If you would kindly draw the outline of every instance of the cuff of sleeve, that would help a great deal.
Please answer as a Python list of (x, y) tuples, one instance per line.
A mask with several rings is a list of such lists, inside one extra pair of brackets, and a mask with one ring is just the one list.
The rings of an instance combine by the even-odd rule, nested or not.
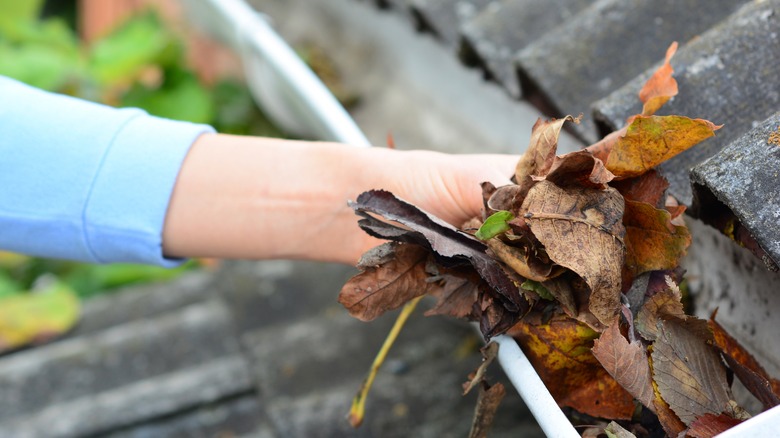
[(195, 140), (203, 133), (215, 132), (208, 126), (170, 120), (145, 115), (131, 119), (116, 136), (105, 156), (93, 183), (84, 214), (86, 223), (85, 234), (87, 245), (97, 262), (123, 262), (153, 264), (170, 267), (180, 264), (183, 260), (164, 258), (162, 248), (162, 233), (165, 217), (173, 189), (183, 161)]

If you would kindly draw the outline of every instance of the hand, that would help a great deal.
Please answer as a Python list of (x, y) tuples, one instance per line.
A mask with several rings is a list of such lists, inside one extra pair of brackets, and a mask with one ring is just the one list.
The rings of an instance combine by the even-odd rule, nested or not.
[(346, 204), (365, 190), (385, 189), (452, 224), (458, 226), (479, 213), (482, 204), (480, 182), (488, 180), (499, 186), (508, 183), (518, 157), (494, 155), (450, 155), (425, 151), (399, 151), (380, 148), (361, 149), (333, 143), (306, 142), (210, 134), (205, 134), (194, 144), (181, 170), (167, 213), (163, 235), (164, 254), (174, 257), (201, 256), (256, 259), (283, 258), (331, 261), (354, 264), (363, 252), (382, 242), (363, 233), (357, 226), (358, 218)]

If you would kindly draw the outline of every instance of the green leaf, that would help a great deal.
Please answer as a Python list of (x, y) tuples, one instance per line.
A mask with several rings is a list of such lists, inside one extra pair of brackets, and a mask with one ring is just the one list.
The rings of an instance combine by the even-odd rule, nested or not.
[(69, 288), (59, 283), (54, 283), (44, 290), (37, 292), (13, 296), (0, 299), (0, 352), (18, 348), (26, 345), (41, 343), (63, 334), (74, 326), (78, 319), (79, 313), (79, 302), (74, 292)]
[(501, 210), (488, 217), (476, 233), (475, 236), (481, 240), (487, 240), (507, 231), (509, 228), (508, 222), (516, 217), (510, 211)]
[(555, 299), (553, 295), (549, 291), (542, 283), (532, 280), (526, 280), (521, 286), (521, 288), (534, 292), (544, 299), (550, 301), (554, 301)]
[(160, 65), (165, 66), (172, 65), (180, 61), (182, 57), (182, 49), (171, 33), (167, 31), (156, 14), (150, 12), (133, 18), (126, 22), (119, 28), (94, 44), (89, 55), (91, 70), (97, 81), (104, 85), (120, 84), (132, 82), (140, 72), (150, 65)]
[(0, 43), (0, 74), (13, 78), (38, 88), (53, 91), (63, 91), (67, 85), (78, 82), (82, 76), (83, 69), (78, 54), (42, 44), (32, 44), (18, 47), (5, 43)]
[(20, 24), (27, 24), (36, 21), (40, 14), (43, 0), (0, 0), (0, 33), (6, 34), (10, 32)]
[(198, 123), (210, 123), (214, 117), (215, 111), (214, 104), (208, 91), (200, 83), (193, 73), (180, 69), (172, 69), (166, 72), (166, 78), (161, 88), (157, 89), (149, 88), (137, 84), (123, 97), (121, 102), (122, 106), (129, 106), (141, 108), (156, 116)]

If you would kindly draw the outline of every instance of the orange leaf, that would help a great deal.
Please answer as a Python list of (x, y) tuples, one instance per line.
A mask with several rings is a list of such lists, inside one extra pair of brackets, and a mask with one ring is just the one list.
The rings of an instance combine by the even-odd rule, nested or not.
[(766, 410), (780, 404), (780, 381), (770, 377), (764, 369), (746, 349), (735, 339), (726, 332), (721, 325), (716, 322), (713, 315), (708, 322), (709, 326), (712, 331), (716, 347), (721, 350), (729, 366), (745, 386), (763, 405)]
[(650, 169), (714, 135), (714, 131), (721, 127), (702, 119), (691, 119), (686, 117), (674, 116), (637, 116), (629, 126), (625, 136), (620, 138), (613, 148), (606, 162), (606, 168), (619, 179), (641, 175)]
[(596, 339), (592, 351), (594, 355), (614, 379), (633, 396), (644, 405), (655, 412), (653, 402), (654, 397), (651, 372), (645, 347), (638, 341), (629, 342), (620, 332), (619, 324), (613, 324)]
[(591, 351), (593, 340), (599, 335), (586, 325), (568, 317), (558, 315), (547, 323), (539, 324), (523, 320), (507, 332), (516, 338), (539, 374), (545, 384), (559, 405), (567, 406), (589, 415), (611, 419), (630, 419), (635, 408), (633, 397), (614, 380), (601, 365)]
[(626, 200), (623, 223), (626, 228), (626, 268), (634, 276), (650, 271), (659, 270), (671, 270), (676, 268), (691, 242), (690, 234), (685, 226), (676, 226), (671, 223), (671, 215), (666, 209), (658, 209), (647, 203)]
[(678, 86), (676, 80), (672, 77), (673, 69), (670, 62), (678, 47), (677, 42), (673, 42), (667, 50), (664, 64), (658, 68), (639, 93), (639, 98), (644, 104), (642, 115), (648, 116), (653, 114), (672, 97), (678, 94)]

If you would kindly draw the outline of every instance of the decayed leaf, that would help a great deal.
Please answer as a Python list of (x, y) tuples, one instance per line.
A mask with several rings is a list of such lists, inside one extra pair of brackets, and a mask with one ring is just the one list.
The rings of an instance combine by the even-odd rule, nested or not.
[(671, 223), (671, 215), (667, 210), (656, 208), (647, 203), (626, 200), (623, 221), (626, 231), (625, 241), (626, 245), (626, 267), (634, 276), (650, 271), (675, 269), (679, 265), (681, 257), (685, 255), (687, 249), (691, 242), (690, 234), (685, 226), (676, 226)]
[(543, 381), (557, 402), (563, 406), (568, 406), (592, 416), (614, 419), (630, 419), (635, 408), (633, 397), (620, 386), (604, 369), (591, 352), (593, 340), (599, 335), (583, 323), (559, 314), (546, 323), (522, 320), (512, 327), (508, 333), (516, 338)]
[(613, 189), (600, 190), (572, 187), (565, 190), (548, 181), (539, 181), (529, 192), (522, 207), (522, 214), (536, 237), (544, 246), (551, 260), (560, 265), (572, 270), (586, 281), (591, 290), (589, 309), (602, 323), (609, 325), (618, 313), (620, 304), (621, 274), (625, 250), (623, 242), (625, 231), (622, 221), (624, 207), (622, 196)]
[(436, 270), (428, 280), (436, 283), (437, 287), (428, 293), (437, 298), (437, 303), (430, 309), (425, 312), (425, 316), (440, 315), (445, 315), (457, 318), (467, 318), (473, 316), (473, 310), (474, 304), (478, 299), (480, 287), (485, 282), (474, 272), (456, 272), (444, 269), (433, 264), (428, 266), (429, 274), (432, 268)]
[(604, 431), (608, 438), (636, 438), (636, 436), (618, 424), (613, 421), (606, 427)]
[(490, 386), (483, 382), (480, 386), (480, 391), (470, 432), (468, 438), (486, 438), (491, 427), (498, 407), (506, 392), (503, 384), (499, 383)]
[(729, 366), (745, 386), (763, 405), (765, 409), (769, 409), (780, 404), (780, 381), (770, 377), (764, 369), (742, 345), (725, 331), (721, 325), (716, 322), (713, 315), (707, 323), (713, 333), (715, 344), (722, 353)]
[(556, 155), (558, 139), (563, 125), (566, 121), (576, 121), (571, 115), (557, 120), (545, 121), (540, 118), (533, 126), (529, 146), (526, 151), (517, 164), (515, 175), (515, 180), (520, 188), (520, 199), (524, 198), (525, 195), (533, 184), (532, 176), (545, 176), (550, 168)]
[(660, 333), (653, 345), (652, 356), (652, 368), (654, 380), (661, 396), (674, 412), (686, 425), (690, 425), (701, 416), (708, 413), (718, 415), (726, 410), (732, 397), (728, 386), (726, 372), (718, 354), (707, 342), (708, 329), (704, 321), (690, 317), (685, 321), (675, 319), (659, 321)]
[(482, 362), (476, 371), (470, 376), (469, 381), (463, 384), (463, 395), (467, 394), (476, 386), (484, 380), (485, 374), (487, 369), (497, 356), (498, 352), (499, 346), (496, 342), (491, 342), (481, 349), (482, 358)]
[(652, 169), (639, 176), (618, 181), (613, 181), (610, 185), (619, 191), (627, 201), (628, 200), (647, 203), (657, 208), (664, 208), (666, 197), (666, 191), (669, 186), (668, 181), (657, 171)]
[(529, 263), (528, 257), (523, 249), (510, 246), (497, 239), (492, 239), (485, 242), (495, 256), (503, 262), (519, 275), (525, 278), (537, 281), (546, 281), (549, 277), (551, 273), (551, 266), (541, 267), (545, 269), (534, 269), (540, 267)]
[(79, 300), (69, 287), (55, 283), (45, 289), (31, 293), (10, 296), (0, 300), (0, 352), (6, 351), (32, 344), (42, 343), (61, 335), (71, 329), (77, 321), (79, 316)]
[[(350, 279), (343, 287), (337, 300), (349, 311), (350, 315), (363, 321), (370, 321), (390, 310), (396, 309), (411, 299), (425, 294), (435, 286), (425, 280), (428, 278), (425, 268), (429, 253), (426, 249), (416, 245), (387, 243), (364, 255), (359, 265), (363, 271)], [(378, 265), (373, 265), (378, 261), (383, 262)]]
[(681, 297), (676, 290), (668, 289), (657, 293), (647, 299), (637, 315), (635, 322), (635, 326), (637, 330), (646, 340), (655, 340), (659, 334), (658, 323), (663, 319), (677, 318), (678, 319), (685, 319), (686, 317), (681, 301)]
[(596, 158), (588, 150), (581, 150), (560, 156), (556, 156), (548, 174), (544, 177), (533, 178), (536, 179), (545, 179), (556, 184), (560, 187), (575, 186), (603, 189), (604, 185), (613, 179), (614, 175), (606, 169), (602, 161)]
[(736, 419), (730, 416), (723, 414), (718, 415), (710, 414), (705, 414), (691, 424), (686, 433), (686, 437), (697, 438), (712, 438), (742, 422), (742, 420)]
[(645, 84), (639, 94), (640, 100), (644, 103), (642, 115), (648, 116), (653, 114), (659, 109), (672, 97), (678, 94), (678, 86), (676, 80), (672, 77), (673, 69), (670, 62), (678, 47), (677, 42), (673, 42), (667, 50), (664, 64), (656, 70), (652, 76)]
[(652, 377), (645, 347), (639, 341), (629, 342), (620, 332), (619, 324), (613, 324), (595, 340), (592, 353), (610, 375), (630, 394), (645, 406), (654, 411), (653, 398)]
[(618, 139), (611, 152), (606, 162), (606, 168), (615, 175), (618, 179), (631, 177), (639, 175), (710, 137), (714, 136), (714, 131), (721, 127), (702, 119), (692, 119), (681, 116), (669, 115), (671, 116), (637, 116), (628, 127), (626, 135)]
[(579, 312), (577, 306), (574, 296), (574, 292), (568, 278), (564, 277), (557, 277), (541, 283), (547, 290), (561, 305), (564, 311), (570, 316), (576, 318)]
[(492, 211), (509, 211), (514, 213), (519, 210), (527, 190), (524, 193), (519, 186), (515, 184), (511, 184), (499, 187), (492, 192), (487, 202), (488, 209)]
[[(451, 265), (461, 264), (465, 261), (471, 264), (499, 295), (502, 299), (502, 304), (511, 312), (525, 313), (530, 305), (522, 296), (517, 285), (509, 278), (500, 265), (486, 254), (486, 246), (466, 233), (461, 232), (447, 223), (424, 212), (414, 206), (395, 197), (392, 193), (382, 190), (373, 190), (360, 194), (356, 202), (350, 203), (355, 212), (365, 218), (358, 222), (361, 228), (373, 236), (402, 242), (416, 243), (432, 250), (439, 261)], [(367, 213), (378, 214), (388, 220), (397, 222), (409, 228), (402, 228), (378, 220)]]

